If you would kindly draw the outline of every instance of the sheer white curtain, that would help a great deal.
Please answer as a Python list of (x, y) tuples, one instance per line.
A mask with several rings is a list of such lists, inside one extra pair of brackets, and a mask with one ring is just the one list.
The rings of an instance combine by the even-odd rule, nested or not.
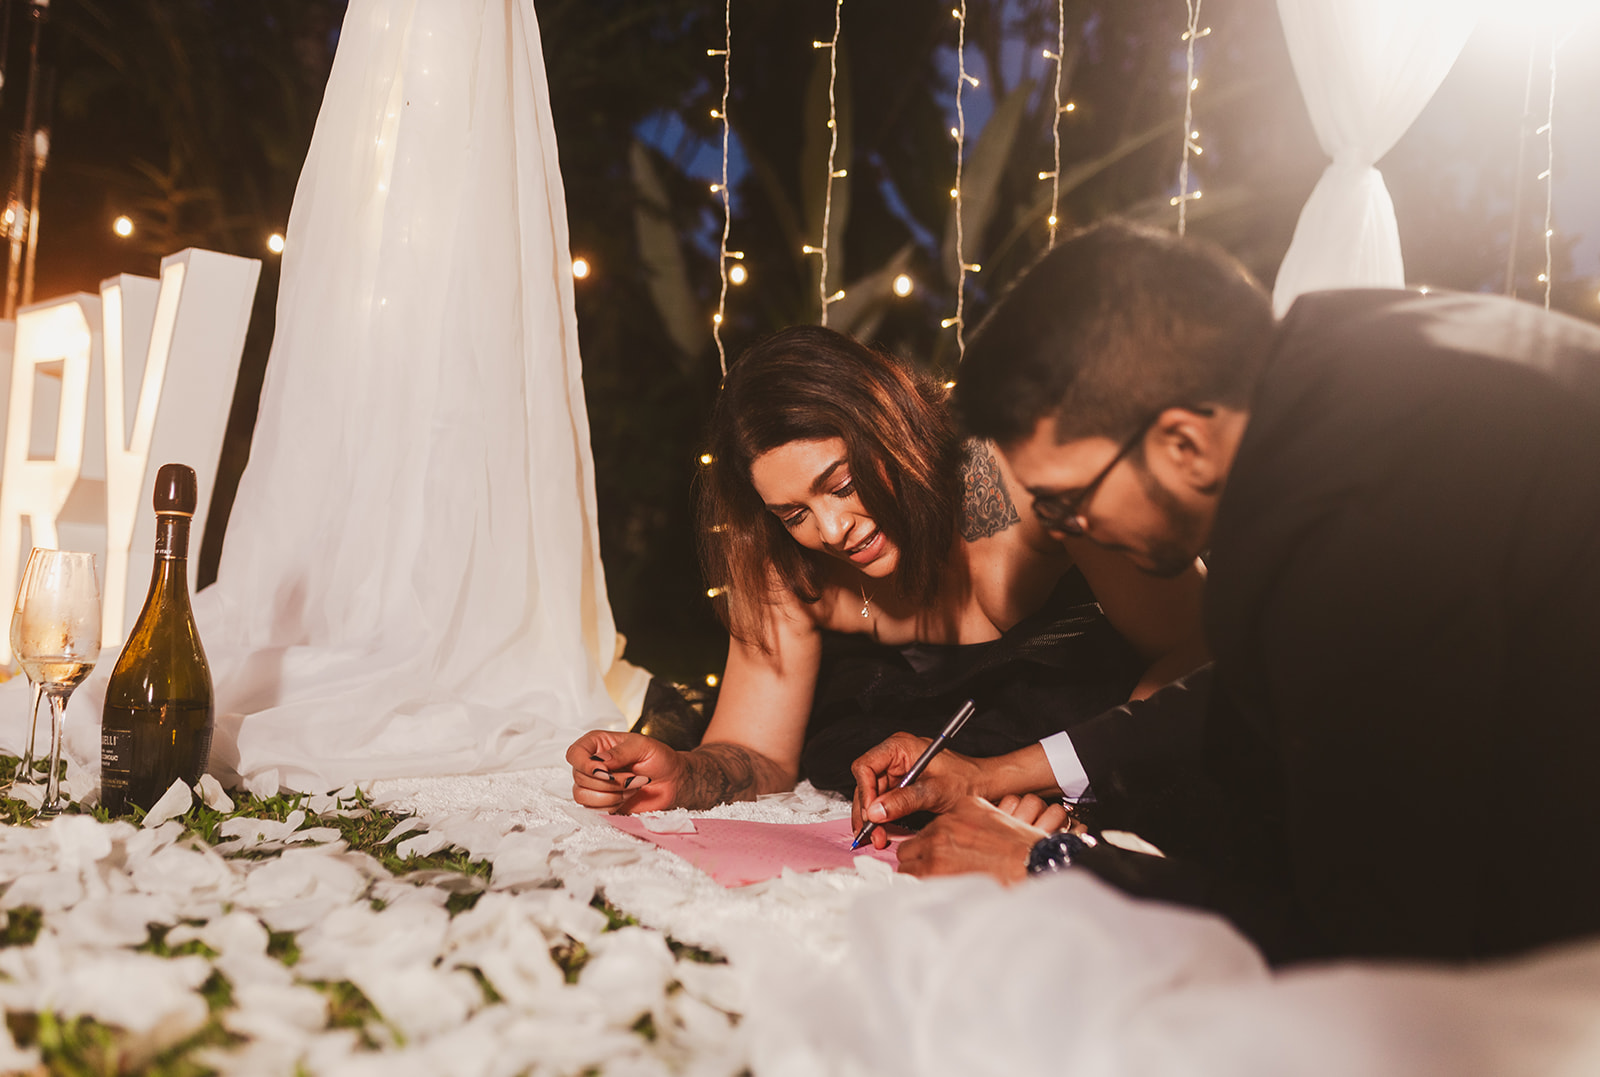
[(1281, 316), (1300, 293), (1330, 288), (1404, 286), (1404, 269), (1392, 200), (1376, 165), (1414, 121), (1447, 74), (1478, 20), (1483, 0), (1278, 0), (1278, 7), (1296, 75), (1321, 147), (1332, 159), (1302, 211), (1274, 287), (1274, 307)]
[(219, 718), (211, 770), (257, 789), (321, 789), (375, 777), (477, 772), (556, 762), (576, 731), (621, 720), (605, 686), (617, 647), (596, 540), (592, 463), (574, 318), (565, 207), (537, 23), (531, 0), (352, 0), (287, 230), (276, 333), (249, 464), (232, 514), (217, 584), (197, 597), (201, 631), (213, 661)]

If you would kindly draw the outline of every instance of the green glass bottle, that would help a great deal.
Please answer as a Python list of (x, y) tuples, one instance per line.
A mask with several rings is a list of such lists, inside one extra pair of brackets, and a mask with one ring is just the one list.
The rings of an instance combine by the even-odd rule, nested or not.
[(190, 524), (197, 503), (196, 472), (182, 464), (165, 464), (158, 471), (153, 500), (157, 520), (154, 569), (147, 599), (109, 679), (103, 712), (101, 802), (114, 815), (128, 813), (135, 804), (148, 811), (177, 778), (192, 786), (206, 770), (214, 727), (214, 701), (210, 670), (193, 618), (187, 584), (187, 558)]

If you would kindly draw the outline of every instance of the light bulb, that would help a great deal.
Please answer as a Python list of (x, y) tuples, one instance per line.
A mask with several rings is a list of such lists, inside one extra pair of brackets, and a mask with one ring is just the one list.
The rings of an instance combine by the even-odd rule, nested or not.
[(113, 230), (116, 235), (123, 238), (130, 237), (134, 230), (134, 224), (131, 218), (125, 215), (120, 215), (113, 221)]
[(894, 294), (902, 298), (909, 296), (913, 290), (914, 284), (912, 278), (907, 274), (901, 273), (894, 278), (892, 287)]
[(285, 244), (285, 240), (283, 235), (279, 233), (272, 233), (267, 240), (267, 246), (272, 253), (279, 254), (283, 252)]
[(730, 269), (728, 274), (730, 283), (734, 285), (741, 285), (747, 281), (748, 273), (744, 266), (739, 264), (734, 264)]
[(591, 265), (584, 257), (575, 257), (572, 261), (572, 273), (575, 278), (580, 280), (585, 279), (591, 274)]

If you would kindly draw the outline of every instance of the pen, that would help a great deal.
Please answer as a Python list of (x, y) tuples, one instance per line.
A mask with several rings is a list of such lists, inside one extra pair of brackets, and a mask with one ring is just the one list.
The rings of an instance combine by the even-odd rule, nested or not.
[[(905, 788), (918, 778), (936, 755), (946, 747), (949, 740), (958, 733), (975, 711), (975, 702), (970, 699), (965, 702), (939, 735), (923, 752), (899, 783), (897, 788)], [(853, 852), (866, 841), (877, 827), (878, 823), (867, 821), (855, 837), (850, 848)]]

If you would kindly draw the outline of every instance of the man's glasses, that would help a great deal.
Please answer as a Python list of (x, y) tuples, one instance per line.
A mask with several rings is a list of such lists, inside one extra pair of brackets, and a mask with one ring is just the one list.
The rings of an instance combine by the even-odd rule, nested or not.
[[(1145, 436), (1167, 409), (1163, 408), (1146, 419), (1122, 445), (1111, 459), (1088, 484), (1072, 495), (1034, 492), (1032, 500), (1033, 511), (1048, 532), (1079, 537), (1085, 533), (1087, 508), (1101, 485), (1115, 467), (1142, 443)], [(1215, 413), (1212, 407), (1190, 407), (1185, 409), (1207, 417)]]

